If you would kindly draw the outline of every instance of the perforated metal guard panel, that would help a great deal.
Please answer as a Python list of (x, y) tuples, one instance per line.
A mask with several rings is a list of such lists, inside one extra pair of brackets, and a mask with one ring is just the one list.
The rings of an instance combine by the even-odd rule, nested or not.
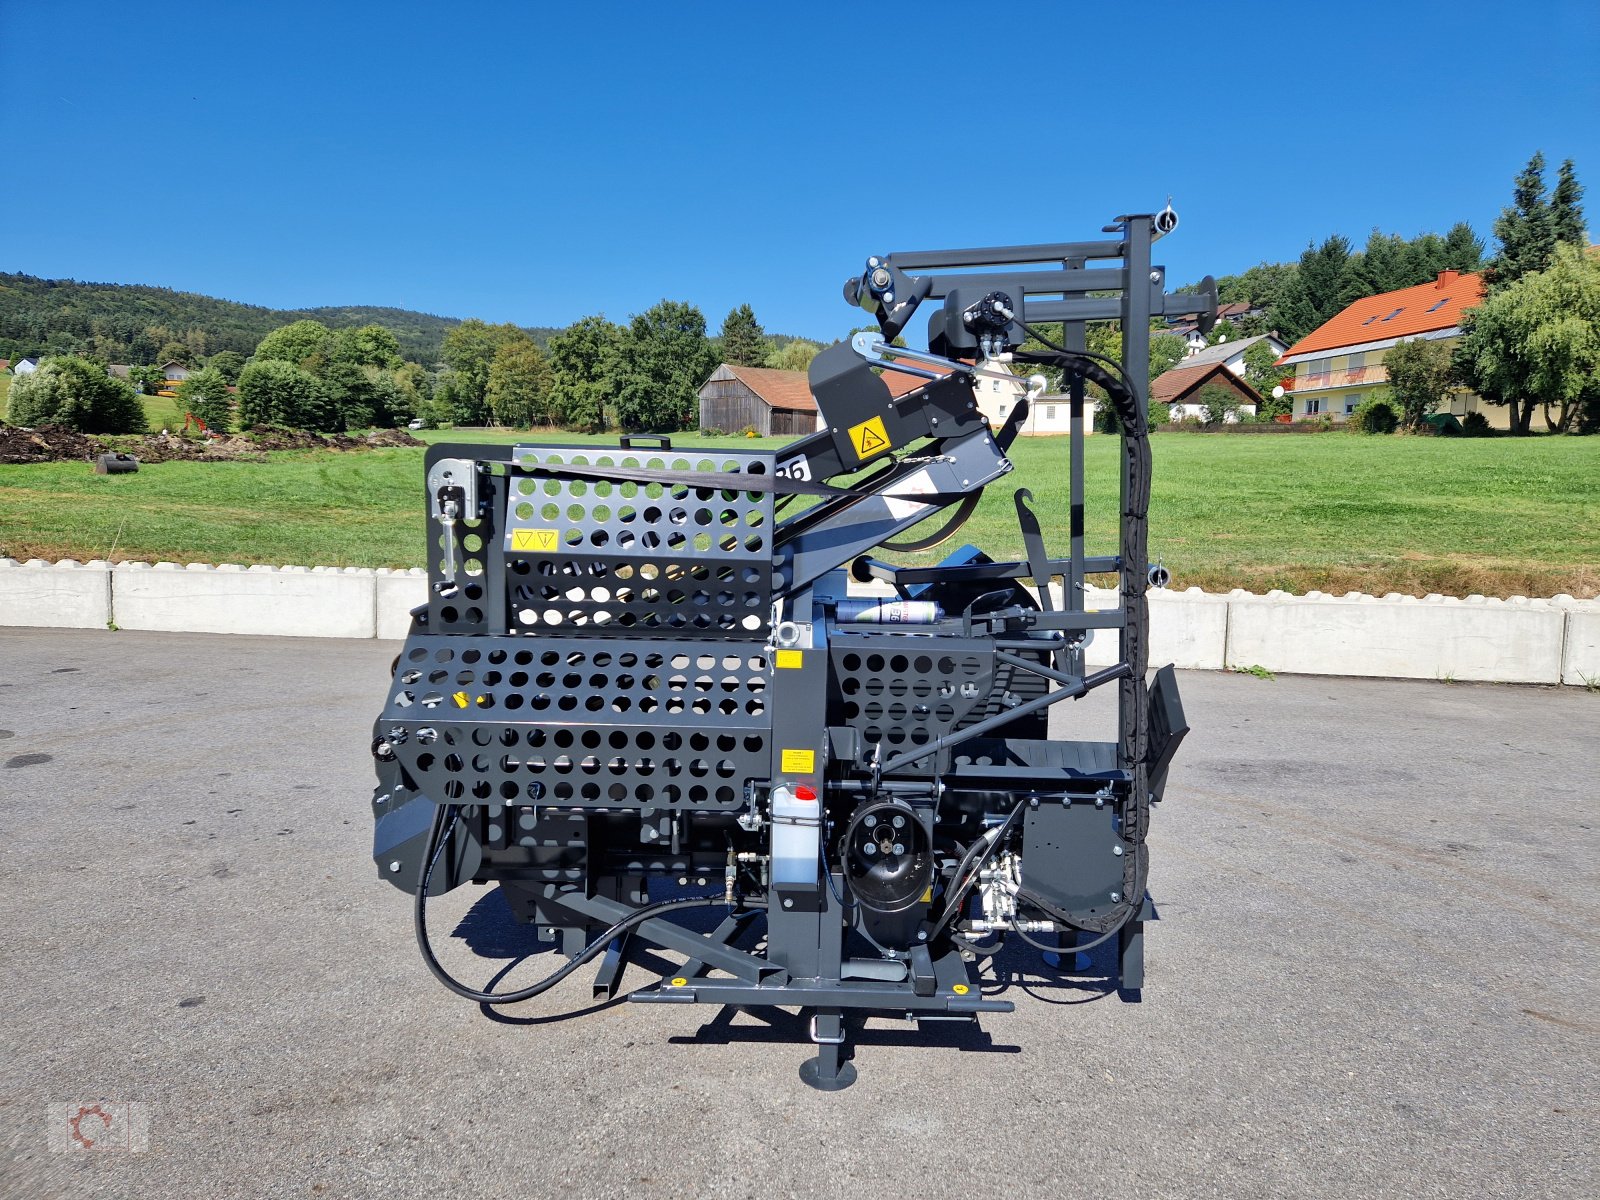
[[(993, 645), (987, 640), (942, 637), (922, 640), (901, 635), (844, 634), (836, 631), (829, 646), (834, 674), (839, 683), (842, 722), (858, 729), (867, 744), (884, 744), (884, 756), (930, 742), (956, 728), (970, 712), (983, 706), (993, 686)], [(932, 771), (934, 755), (909, 771)]]
[(404, 730), (394, 752), (419, 789), (437, 801), (558, 804), (600, 808), (689, 807), (728, 811), (742, 806), (745, 781), (770, 778), (769, 665), (759, 647), (662, 640), (631, 646), (601, 639), (418, 635), (407, 640), (381, 722), (385, 730)]
[(515, 448), (504, 532), (499, 544), (507, 559), (508, 621), (511, 632), (581, 632), (587, 635), (653, 636), (764, 640), (769, 632), (773, 582), (774, 507), (772, 494), (674, 484), (550, 478), (524, 474), (516, 468), (539, 465), (772, 474), (773, 453), (597, 451), (569, 446), (519, 446)]

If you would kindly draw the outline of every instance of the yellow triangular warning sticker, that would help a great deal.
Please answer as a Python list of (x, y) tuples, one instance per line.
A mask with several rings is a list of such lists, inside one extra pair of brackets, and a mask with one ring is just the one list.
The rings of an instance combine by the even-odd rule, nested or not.
[(512, 550), (517, 551), (552, 552), (558, 549), (559, 543), (558, 533), (556, 529), (540, 528), (542, 529), (513, 529), (512, 534)]
[(866, 421), (849, 428), (848, 433), (851, 442), (860, 459), (864, 459), (889, 447), (889, 440), (882, 417), (873, 417)]

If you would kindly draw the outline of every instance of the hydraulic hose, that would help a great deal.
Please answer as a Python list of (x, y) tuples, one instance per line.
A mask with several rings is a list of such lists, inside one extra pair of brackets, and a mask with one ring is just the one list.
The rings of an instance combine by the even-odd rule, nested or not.
[[(489, 1005), (503, 1005), (529, 1000), (557, 985), (604, 950), (617, 935), (665, 913), (684, 909), (715, 906), (726, 903), (724, 895), (714, 895), (682, 898), (660, 902), (638, 909), (611, 925), (562, 966), (542, 980), (511, 992), (495, 993), (474, 989), (456, 979), (441, 965), (433, 951), (426, 927), (426, 908), (428, 892), (434, 869), (447, 841), (445, 830), (459, 817), (459, 806), (440, 806), (433, 824), (426, 863), (414, 905), (414, 926), (420, 952), (427, 968), (449, 990), (466, 999)], [(764, 907), (764, 902), (746, 901), (748, 907)]]

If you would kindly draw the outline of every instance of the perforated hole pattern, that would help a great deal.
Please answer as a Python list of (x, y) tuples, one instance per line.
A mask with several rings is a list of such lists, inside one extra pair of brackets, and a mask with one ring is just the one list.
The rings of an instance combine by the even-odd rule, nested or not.
[(745, 781), (769, 776), (768, 663), (745, 647), (710, 647), (703, 643), (654, 641), (629, 649), (597, 640), (418, 636), (406, 643), (382, 722), (406, 732), (395, 752), (420, 789), (437, 800), (621, 807), (680, 804), (731, 809), (741, 806)]
[[(836, 638), (829, 650), (840, 693), (841, 716), (845, 723), (859, 730), (868, 744), (884, 743), (887, 751), (924, 745), (954, 730), (967, 714), (985, 703), (993, 687), (992, 658), (981, 643), (945, 638), (921, 652), (907, 647), (908, 638), (852, 636)], [(923, 766), (932, 770), (932, 759)]]
[[(773, 497), (769, 494), (675, 484), (554, 479), (525, 475), (512, 480), (501, 546), (508, 559), (508, 613), (513, 632), (582, 630), (586, 633), (763, 639), (768, 633), (773, 581)], [(643, 455), (576, 452), (570, 447), (517, 447), (516, 464), (638, 468), (682, 472), (771, 473), (772, 454)]]

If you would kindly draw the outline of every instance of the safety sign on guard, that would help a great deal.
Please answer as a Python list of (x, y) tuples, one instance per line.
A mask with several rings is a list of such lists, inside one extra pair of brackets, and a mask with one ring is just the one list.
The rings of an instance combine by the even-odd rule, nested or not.
[(553, 552), (559, 548), (558, 530), (549, 528), (515, 529), (512, 533), (512, 549), (516, 551)]
[(889, 447), (889, 439), (882, 417), (875, 416), (865, 421), (850, 427), (848, 431), (850, 440), (859, 458), (865, 459)]

